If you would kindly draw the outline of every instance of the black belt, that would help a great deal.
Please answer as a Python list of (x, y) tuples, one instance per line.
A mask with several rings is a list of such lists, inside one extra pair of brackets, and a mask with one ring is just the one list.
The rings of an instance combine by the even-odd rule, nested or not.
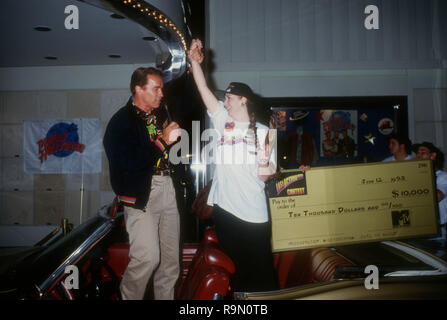
[(172, 169), (160, 170), (156, 169), (153, 174), (155, 175), (164, 176), (170, 176), (173, 172), (173, 170)]

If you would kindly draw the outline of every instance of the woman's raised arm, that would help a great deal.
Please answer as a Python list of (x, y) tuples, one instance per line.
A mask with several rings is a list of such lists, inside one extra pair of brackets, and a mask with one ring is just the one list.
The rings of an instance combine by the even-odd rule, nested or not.
[(203, 60), (202, 45), (201, 41), (197, 39), (193, 39), (191, 45), (190, 49), (188, 52), (188, 57), (190, 61), (191, 65), (191, 69), (193, 76), (195, 82), (202, 99), (206, 107), (210, 114), (214, 114), (216, 110), (219, 102), (207, 85), (206, 81), (201, 65), (200, 65)]

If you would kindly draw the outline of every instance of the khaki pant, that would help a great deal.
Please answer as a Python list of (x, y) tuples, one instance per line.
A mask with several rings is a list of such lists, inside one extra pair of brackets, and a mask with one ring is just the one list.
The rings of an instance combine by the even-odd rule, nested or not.
[(180, 224), (173, 183), (171, 177), (153, 175), (150, 197), (145, 212), (140, 210), (125, 206), (126, 229), (129, 235), (130, 250), (129, 255), (130, 261), (124, 274), (120, 287), (123, 300), (139, 300), (143, 299), (147, 283), (154, 272), (154, 296), (156, 300), (163, 300), (174, 299), (174, 288), (179, 275), (179, 242)]

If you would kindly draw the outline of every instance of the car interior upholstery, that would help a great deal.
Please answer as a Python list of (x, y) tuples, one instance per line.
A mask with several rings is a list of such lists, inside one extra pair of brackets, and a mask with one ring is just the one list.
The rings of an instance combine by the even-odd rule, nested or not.
[[(219, 246), (216, 234), (213, 228), (209, 228), (204, 232), (203, 241), (199, 244), (184, 244), (183, 251), (182, 267), (183, 271), (178, 293), (178, 299), (213, 299), (215, 294), (225, 297), (231, 291), (230, 284), (231, 275), (235, 272), (235, 267), (232, 261), (222, 250)], [(297, 251), (274, 253), (274, 267), (278, 274), (279, 289), (284, 289), (307, 284), (324, 282), (333, 279), (337, 266), (351, 266), (356, 265), (338, 253), (334, 250), (327, 248), (314, 248)], [(108, 249), (108, 256), (107, 263), (113, 270), (120, 280), (129, 261), (128, 255), (129, 245), (124, 243), (112, 244)]]

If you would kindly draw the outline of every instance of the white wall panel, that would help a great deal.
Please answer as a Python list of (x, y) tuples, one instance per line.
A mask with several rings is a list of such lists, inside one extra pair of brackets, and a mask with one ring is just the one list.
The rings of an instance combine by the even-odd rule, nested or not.
[(349, 24), (349, 3), (343, 0), (336, 0), (331, 2), (332, 8), (332, 12), (334, 16), (339, 17), (339, 19), (332, 19), (332, 29), (331, 31), (332, 43), (333, 61), (336, 62), (346, 61), (349, 56), (349, 47), (345, 45), (349, 40), (349, 32), (347, 32)]
[[(299, 37), (299, 55), (294, 61), (312, 62), (315, 60), (316, 52), (316, 45), (315, 22), (315, 11), (314, 4), (312, 0), (305, 0), (298, 3), (298, 19), (299, 23), (298, 27)], [(290, 40), (283, 36), (282, 41), (286, 42)]]
[(250, 9), (248, 10), (247, 19), (248, 25), (247, 27), (248, 35), (256, 34), (256, 37), (249, 37), (248, 48), (248, 60), (254, 62), (261, 62), (261, 63), (265, 61), (265, 44), (266, 34), (265, 36), (266, 29), (259, 26), (265, 26), (265, 15), (264, 0), (248, 0), (247, 4)]
[(39, 108), (38, 94), (35, 92), (9, 92), (5, 94), (5, 104), (3, 118), (3, 123), (9, 124), (20, 123), (24, 120), (32, 120), (38, 118)]
[(415, 126), (414, 142), (419, 142), (428, 141), (433, 143), (445, 153), (447, 152), (447, 88), (426, 89), (414, 89), (413, 94)]
[(1, 172), (3, 179), (3, 191), (32, 191), (34, 188), (34, 175), (24, 173), (23, 166), (23, 158), (15, 158), (3, 158), (2, 165), (2, 172)]
[[(303, 45), (302, 41), (307, 41), (309, 46), (311, 45), (309, 39), (302, 39), (300, 31), (299, 21), (303, 21), (303, 19), (296, 19), (296, 15), (301, 16), (301, 12), (298, 7), (298, 2), (291, 0), (278, 1), (277, 7), (272, 9), (280, 12), (280, 17), (276, 23), (280, 24), (281, 39), (280, 46), (276, 47), (281, 51), (280, 61), (295, 61), (301, 57), (301, 51), (298, 49)], [(271, 46), (271, 44), (267, 42), (266, 46)]]
[(33, 213), (33, 192), (27, 191), (24, 192), (20, 191), (14, 191), (10, 192), (0, 192), (0, 209), (2, 214), (0, 216), (0, 225), (11, 225), (16, 223), (28, 225), (33, 224), (34, 220)]
[(34, 190), (37, 191), (65, 191), (66, 179), (66, 175), (62, 174), (35, 174), (34, 177)]
[(100, 187), (100, 173), (97, 174), (70, 174), (66, 175), (66, 186), (65, 191), (81, 192), (80, 191), (82, 187), (85, 191), (99, 191)]
[(100, 120), (106, 125), (110, 119), (113, 115), (117, 111), (126, 104), (131, 95), (130, 89), (124, 89), (122, 90), (105, 90), (101, 91), (100, 96)]
[(100, 90), (80, 90), (78, 91), (72, 91), (68, 92), (67, 113), (67, 118), (100, 118)]
[(407, 91), (407, 80), (404, 75), (394, 74), (373, 74), (369, 75), (351, 74), (327, 74), (301, 75), (303, 76), (289, 75), (274, 75), (262, 74), (261, 81), (260, 90), (265, 97), (307, 97), (330, 96), (363, 96), (386, 95), (405, 95)]
[(8, 158), (12, 158), (18, 156), (23, 158), (23, 128), (21, 124), (10, 124), (6, 125), (0, 126), (0, 157)]
[(155, 66), (152, 63), (131, 65), (108, 65), (86, 66), (70, 66), (48, 67), (3, 68), (0, 68), (0, 91), (40, 90), (65, 90), (88, 89), (120, 89), (129, 87), (131, 75), (136, 68), (143, 66)]
[[(388, 68), (439, 67), (443, 61), (433, 55), (434, 39), (446, 36), (436, 31), (442, 27), (435, 17), (440, 6), (433, 0), (429, 1), (411, 0), (235, 0), (228, 1), (210, 0), (210, 48), (214, 54), (213, 59), (218, 71), (229, 71), (235, 63), (245, 63), (240, 66), (246, 70), (258, 71), (276, 69), (289, 69), (290, 65), (297, 66), (300, 70), (318, 68), (321, 62), (321, 69)], [(367, 30), (364, 25), (367, 16), (364, 12), (366, 7), (372, 4), (379, 8), (379, 30)]]
[[(321, 61), (325, 62), (329, 61), (333, 61), (333, 48), (332, 41), (333, 43), (332, 28), (332, 22), (334, 17), (331, 4), (332, 0), (316, 0), (314, 3), (315, 18), (315, 22), (314, 26), (315, 30), (315, 53), (316, 51), (315, 61)], [(325, 41), (318, 41), (318, 39), (325, 39)]]
[(264, 24), (265, 31), (265, 61), (270, 63), (282, 60), (281, 59), (281, 47), (282, 39), (284, 35), (281, 31), (281, 12), (275, 9), (276, 3), (271, 1), (267, 1), (263, 0), (264, 4), (264, 11), (270, 13), (264, 15), (265, 26)]
[(442, 128), (447, 124), (446, 122), (416, 122), (415, 127), (415, 134), (413, 142), (421, 142), (426, 141), (431, 142), (445, 152), (447, 145), (444, 141), (445, 129)]
[(63, 91), (38, 91), (39, 106), (38, 113), (38, 117), (33, 120), (56, 119), (62, 119), (66, 117), (67, 113), (67, 93)]
[(447, 121), (447, 89), (415, 89), (414, 92), (415, 120), (425, 122), (429, 121), (433, 122), (438, 121)]
[(49, 224), (56, 225), (60, 225), (62, 218), (66, 217), (65, 208), (65, 197), (69, 194), (62, 191), (34, 191), (33, 196), (34, 194), (34, 224), (41, 225)]
[(221, 62), (230, 62), (232, 50), (231, 41), (227, 41), (233, 37), (232, 30), (231, 19), (229, 18), (232, 6), (232, 1), (210, 1), (210, 24), (211, 46), (213, 50), (215, 55), (219, 54), (219, 56), (214, 56), (213, 59), (217, 59)]
[[(231, 0), (230, 10), (231, 19), (228, 19), (228, 22), (231, 28), (232, 32), (232, 36), (230, 40), (231, 44), (231, 60), (236, 62), (241, 61), (248, 61), (248, 48), (249, 44), (248, 42), (249, 38), (247, 17), (248, 15), (248, 5), (247, 1)], [(250, 35), (254, 37), (257, 35), (256, 34)]]
[(81, 221), (84, 222), (95, 215), (98, 211), (100, 207), (100, 191), (92, 191), (90, 192), (84, 192), (82, 199), (82, 217), (81, 214), (81, 196), (80, 192), (65, 192), (65, 206), (64, 217), (68, 219), (72, 223), (78, 226)]

